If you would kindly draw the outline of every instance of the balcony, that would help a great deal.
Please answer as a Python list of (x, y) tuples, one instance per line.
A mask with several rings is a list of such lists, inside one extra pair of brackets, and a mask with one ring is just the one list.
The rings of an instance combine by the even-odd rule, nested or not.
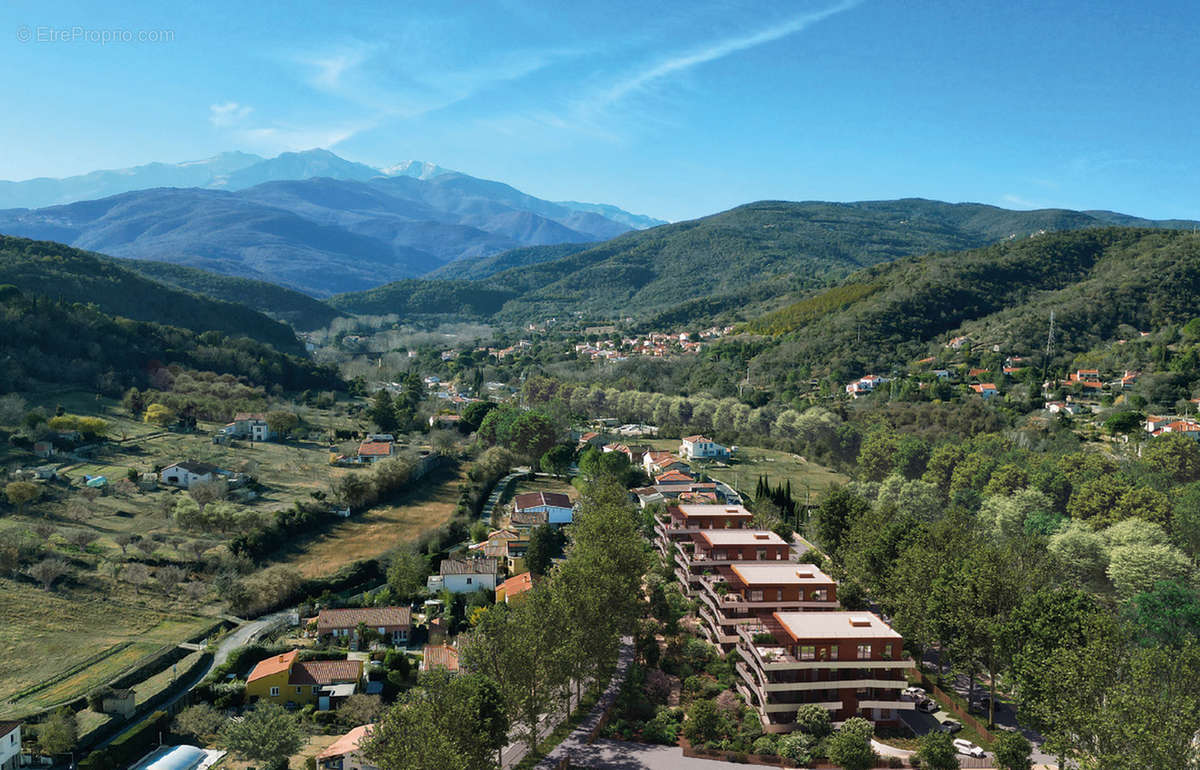
[(751, 664), (763, 671), (774, 671), (792, 669), (852, 669), (903, 670), (917, 667), (911, 658), (903, 657), (893, 660), (859, 660), (797, 659), (784, 645), (754, 642), (753, 637), (757, 634), (782, 632), (782, 627), (775, 621), (767, 619), (762, 621), (739, 624), (736, 629), (740, 638), (738, 649)]

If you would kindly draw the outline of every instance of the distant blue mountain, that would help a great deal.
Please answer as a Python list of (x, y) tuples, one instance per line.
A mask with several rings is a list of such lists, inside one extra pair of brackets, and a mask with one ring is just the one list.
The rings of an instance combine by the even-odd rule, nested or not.
[(0, 183), (0, 233), (51, 240), (124, 258), (164, 261), (237, 276), (273, 281), (318, 296), (366, 289), (401, 279), (422, 276), (462, 258), (486, 258), (515, 248), (603, 241), (655, 220), (603, 205), (554, 203), (533, 197), (502, 183), (477, 178), (414, 160), (381, 169), (350, 161), (322, 149), (265, 158), (243, 153), (228, 153), (193, 163), (147, 165), (68, 178)]

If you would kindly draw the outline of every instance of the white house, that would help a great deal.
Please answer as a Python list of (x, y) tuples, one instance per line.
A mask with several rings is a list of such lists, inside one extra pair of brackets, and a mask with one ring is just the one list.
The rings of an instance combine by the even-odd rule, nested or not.
[(699, 435), (684, 437), (680, 446), (679, 453), (688, 460), (705, 459), (727, 459), (730, 453), (728, 449), (722, 445), (716, 443), (710, 439)]
[(194, 483), (212, 481), (218, 471), (217, 467), (208, 463), (193, 461), (183, 461), (164, 468), (160, 473), (161, 483), (176, 486), (188, 490)]
[(21, 723), (16, 721), (0, 722), (0, 770), (15, 770), (18, 766), (21, 750)]
[(447, 559), (441, 562), (438, 575), (431, 575), (427, 580), (427, 587), (432, 593), (445, 589), (453, 593), (469, 593), (481, 589), (494, 590), (497, 584), (498, 559), (486, 558), (456, 559)]
[(253, 441), (268, 441), (276, 439), (278, 435), (270, 430), (266, 421), (265, 415), (260, 413), (237, 413), (232, 423), (228, 426), (230, 435), (240, 438), (247, 438)]
[(553, 492), (535, 492), (516, 495), (514, 499), (513, 513), (545, 513), (549, 524), (570, 524), (573, 519), (573, 505), (566, 494)]

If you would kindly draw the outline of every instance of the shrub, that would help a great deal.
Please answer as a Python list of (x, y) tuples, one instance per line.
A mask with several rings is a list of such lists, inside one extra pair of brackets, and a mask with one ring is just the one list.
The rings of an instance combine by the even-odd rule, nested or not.
[(714, 741), (723, 734), (723, 719), (715, 704), (711, 701), (705, 700), (699, 700), (692, 704), (687, 713), (687, 719), (684, 725), (684, 732), (690, 742), (694, 745)]
[(829, 711), (817, 704), (806, 704), (798, 709), (796, 716), (796, 725), (797, 729), (818, 739), (824, 738), (832, 732), (831, 720)]
[(801, 732), (794, 732), (779, 739), (776, 745), (776, 751), (779, 755), (790, 759), (803, 766), (812, 763), (814, 742), (812, 737)]
[(776, 739), (771, 735), (764, 735), (755, 740), (751, 751), (755, 754), (772, 756), (776, 754)]

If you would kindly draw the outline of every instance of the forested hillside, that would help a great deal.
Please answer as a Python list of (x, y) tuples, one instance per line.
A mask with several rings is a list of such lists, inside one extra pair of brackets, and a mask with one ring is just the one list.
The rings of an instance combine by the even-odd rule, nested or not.
[(475, 281), (485, 279), (508, 269), (558, 260), (585, 250), (595, 244), (565, 243), (545, 246), (536, 246), (513, 249), (491, 256), (465, 258), (444, 266), (427, 275), (424, 279), (458, 279)]
[(368, 291), (332, 296), (328, 301), (334, 308), (355, 314), (396, 314), (402, 317), (421, 316), (445, 316), (479, 318), (493, 315), (500, 310), (504, 303), (517, 296), (515, 291), (487, 283), (447, 280), (432, 281), (422, 280), (407, 280), (390, 283)]
[(944, 342), (949, 336), (967, 332), (973, 340), (1014, 353), (1031, 353), (1045, 346), (1051, 310), (1056, 314), (1056, 352), (1067, 355), (1091, 349), (1102, 342), (1166, 324), (1184, 323), (1197, 314), (1196, 296), (1200, 289), (1200, 236), (1188, 231), (1139, 228), (1103, 228), (1040, 235), (967, 252), (945, 253), (905, 259), (859, 271), (837, 287), (813, 295), (747, 325), (754, 333), (779, 335), (779, 342), (755, 359), (764, 376), (798, 367), (818, 373), (860, 374), (901, 364), (930, 353), (932, 343)]
[(977, 204), (953, 204), (918, 199), (845, 203), (763, 201), (712, 216), (630, 233), (559, 260), (514, 268), (491, 276), (486, 281), (519, 291), (522, 296), (498, 316), (505, 321), (577, 311), (602, 315), (646, 317), (666, 311), (679, 303), (740, 292), (747, 300), (771, 298), (783, 291), (819, 287), (865, 267), (923, 253), (974, 248), (1043, 231), (1067, 230), (1103, 226), (1103, 221), (1080, 212), (1061, 210), (1015, 211)]
[(216, 331), (197, 332), (173, 326), (114, 317), (90, 305), (47, 299), (8, 285), (0, 291), (0, 392), (31, 390), (44, 386), (78, 385), (117, 398), (130, 386), (145, 386), (156, 369), (176, 363), (204, 371), (237, 375), (263, 386), (277, 385), (286, 390), (343, 388), (335, 371), (299, 357), (283, 354), (266, 344), (244, 337), (233, 338)]
[(89, 303), (107, 314), (137, 320), (183, 327), (201, 332), (211, 330), (233, 337), (245, 336), (267, 343), (284, 352), (302, 353), (302, 347), (289, 327), (241, 304), (211, 299), (146, 278), (111, 260), (57, 243), (0, 236), (0, 284), (14, 285), (27, 294), (36, 294), (68, 303)]
[(340, 314), (330, 306), (303, 293), (269, 282), (232, 276), (171, 263), (143, 260), (117, 260), (122, 267), (162, 283), (211, 298), (243, 305), (285, 322), (302, 331), (326, 326)]

